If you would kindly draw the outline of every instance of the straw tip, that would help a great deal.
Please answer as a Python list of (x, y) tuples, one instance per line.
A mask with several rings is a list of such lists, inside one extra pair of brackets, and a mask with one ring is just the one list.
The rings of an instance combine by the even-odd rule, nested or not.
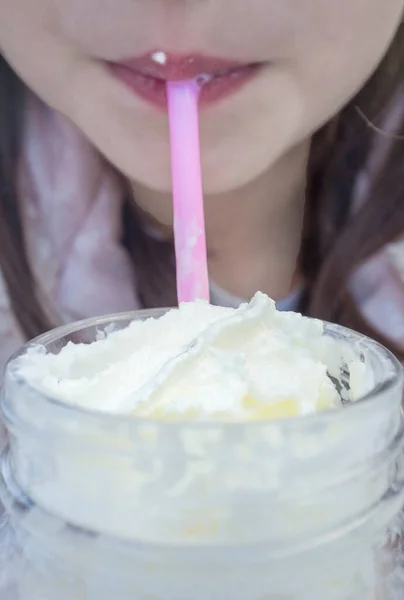
[(168, 81), (166, 85), (169, 93), (180, 94), (187, 94), (192, 93), (196, 97), (198, 97), (204, 84), (208, 81), (209, 76), (201, 75), (195, 78), (187, 80), (173, 81)]

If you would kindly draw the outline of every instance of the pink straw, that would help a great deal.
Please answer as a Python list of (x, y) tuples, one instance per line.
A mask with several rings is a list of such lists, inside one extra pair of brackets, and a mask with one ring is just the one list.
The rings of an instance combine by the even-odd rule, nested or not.
[(206, 246), (199, 136), (198, 104), (200, 85), (193, 79), (192, 81), (168, 82), (167, 86), (170, 132), (171, 158), (173, 194), (174, 227), (178, 302), (189, 302), (199, 299), (209, 300), (209, 287)]

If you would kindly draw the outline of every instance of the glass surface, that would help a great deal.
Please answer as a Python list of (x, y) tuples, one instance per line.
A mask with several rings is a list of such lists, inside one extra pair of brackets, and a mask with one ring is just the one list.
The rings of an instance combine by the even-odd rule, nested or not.
[[(154, 421), (125, 416), (99, 414), (65, 405), (37, 391), (15, 373), (12, 361), (6, 373), (2, 404), (11, 442), (3, 454), (1, 494), (8, 516), (2, 527), (3, 546), (23, 557), (12, 562), (16, 582), (9, 600), (152, 600), (347, 600), (402, 600), (404, 592), (404, 563), (400, 548), (403, 523), (401, 510), (404, 504), (403, 423), (401, 406), (402, 368), (393, 356), (377, 343), (343, 328), (325, 324), (326, 335), (345, 341), (372, 372), (376, 383), (366, 398), (335, 411), (292, 419), (241, 424)], [(105, 328), (123, 328), (132, 320), (161, 315), (163, 311), (142, 312), (87, 321), (55, 330), (32, 342), (44, 344), (49, 352), (58, 352), (68, 342), (91, 343)]]

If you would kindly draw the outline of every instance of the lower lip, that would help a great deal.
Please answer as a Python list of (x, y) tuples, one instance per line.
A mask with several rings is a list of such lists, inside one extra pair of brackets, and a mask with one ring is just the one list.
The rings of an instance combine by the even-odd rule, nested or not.
[[(167, 110), (166, 82), (162, 80), (147, 76), (145, 76), (119, 64), (109, 63), (108, 67), (111, 73), (141, 98), (151, 104), (163, 110)], [(246, 85), (257, 73), (259, 69), (259, 65), (248, 65), (248, 66), (237, 69), (224, 75), (212, 77), (209, 81), (203, 84), (200, 100), (200, 105), (205, 106), (210, 105), (218, 101), (230, 96)]]

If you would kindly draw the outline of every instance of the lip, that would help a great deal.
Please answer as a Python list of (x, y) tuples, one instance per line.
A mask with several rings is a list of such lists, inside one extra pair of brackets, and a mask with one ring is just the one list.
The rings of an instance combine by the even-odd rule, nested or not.
[(200, 99), (200, 105), (209, 105), (234, 93), (248, 83), (262, 65), (257, 63), (247, 64), (237, 61), (231, 61), (219, 58), (207, 57), (195, 54), (180, 56), (159, 52), (151, 52), (143, 56), (127, 59), (117, 62), (108, 62), (107, 66), (112, 75), (118, 79), (144, 100), (162, 109), (167, 110), (166, 82), (171, 81), (179, 81), (196, 78), (200, 76), (208, 76), (202, 88)]

